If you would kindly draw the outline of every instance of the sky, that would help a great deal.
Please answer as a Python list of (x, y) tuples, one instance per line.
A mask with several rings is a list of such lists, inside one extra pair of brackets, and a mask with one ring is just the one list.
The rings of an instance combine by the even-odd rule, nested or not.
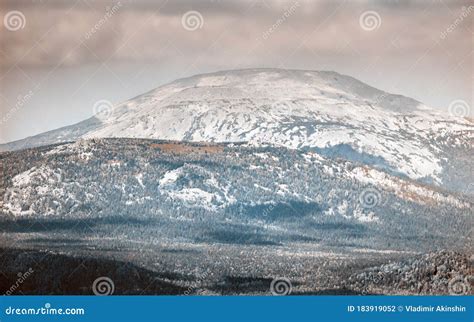
[(173, 80), (201, 73), (233, 69), (269, 67), (314, 70), (330, 70), (349, 75), (379, 89), (411, 97), (448, 113), (450, 105), (461, 103), (464, 116), (473, 116), (473, 69), (474, 63), (473, 36), (474, 6), (472, 1), (456, 0), (384, 0), (285, 1), (227, 0), (134, 0), (109, 1), (71, 0), (0, 0), (0, 143), (8, 142), (78, 122), (92, 116), (95, 104), (103, 100), (116, 104), (141, 94)]

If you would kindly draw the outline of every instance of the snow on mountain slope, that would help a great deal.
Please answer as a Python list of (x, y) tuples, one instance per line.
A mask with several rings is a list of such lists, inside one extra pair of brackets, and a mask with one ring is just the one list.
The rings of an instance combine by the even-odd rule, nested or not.
[[(227, 240), (235, 238), (238, 244), (250, 234), (255, 235), (263, 234), (275, 242), (300, 240), (312, 243), (321, 240), (329, 244), (337, 238), (342, 241), (361, 246), (388, 247), (389, 242), (408, 249), (449, 245), (453, 247), (466, 242), (472, 220), (472, 201), (466, 196), (392, 175), (382, 171), (348, 161), (330, 159), (312, 151), (293, 150), (280, 147), (253, 147), (246, 144), (204, 144), (136, 139), (92, 139), (1, 154), (4, 160), (10, 166), (4, 177), (5, 186), (0, 199), (0, 220), (27, 222), (31, 220), (46, 220), (69, 223), (84, 220), (92, 224), (98, 221), (131, 225), (125, 228), (126, 235), (151, 240), (158, 238), (201, 241), (203, 237), (213, 238), (222, 233)], [(136, 232), (136, 221), (149, 223), (152, 230), (143, 235)]]
[(474, 125), (465, 119), (447, 116), (412, 99), (398, 95), (389, 94), (369, 86), (351, 77), (332, 72), (321, 72), (271, 69), (254, 69), (221, 72), (196, 76), (176, 81), (123, 103), (81, 123), (18, 142), (3, 146), (4, 150), (86, 138), (109, 137), (147, 138), (183, 141), (227, 142), (248, 142), (253, 145), (271, 144), (292, 148), (306, 148), (315, 149), (322, 154), (358, 161), (381, 168), (397, 174), (440, 184), (442, 180), (443, 163), (450, 156), (445, 150), (446, 142), (469, 149)]

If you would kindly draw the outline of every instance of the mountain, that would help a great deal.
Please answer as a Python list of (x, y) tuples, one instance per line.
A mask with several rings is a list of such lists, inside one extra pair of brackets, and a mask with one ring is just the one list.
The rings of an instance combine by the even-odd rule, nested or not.
[(254, 69), (220, 72), (195, 76), (173, 82), (111, 108), (106, 108), (91, 118), (77, 124), (0, 146), (1, 150), (11, 150), (90, 138), (115, 138), (120, 137), (202, 142), (247, 142), (256, 146), (268, 144), (295, 149), (311, 149), (325, 155), (364, 163), (395, 174), (428, 183), (446, 186), (458, 191), (463, 191), (458, 182), (464, 182), (464, 173), (471, 165), (473, 124), (469, 120), (446, 115), (415, 100), (403, 96), (390, 94), (371, 87), (351, 77), (332, 72), (268, 69)]
[[(0, 244), (12, 254), (6, 258), (9, 279), (0, 281), (0, 285), (11, 286), (18, 272), (32, 268), (39, 277), (38, 290), (26, 283), (22, 291), (27, 293), (82, 294), (91, 290), (89, 286), (101, 273), (115, 281), (118, 294), (165, 294), (167, 289), (183, 294), (271, 294), (270, 282), (283, 275), (291, 282), (294, 294), (358, 294), (362, 292), (389, 294), (448, 294), (452, 277), (468, 269), (454, 252), (470, 253), (473, 202), (469, 196), (394, 175), (358, 162), (330, 158), (313, 151), (270, 146), (254, 146), (244, 143), (197, 143), (141, 139), (109, 138), (81, 140), (0, 154), (0, 163), (4, 166), (0, 226)], [(143, 273), (133, 264), (152, 273), (159, 286), (149, 289), (139, 276)], [(82, 276), (78, 289), (63, 289), (70, 275)], [(419, 262), (420, 254), (430, 259), (429, 253), (441, 249), (452, 251), (439, 253), (442, 260)], [(61, 264), (60, 268), (48, 265), (44, 258)], [(122, 280), (125, 274), (131, 274), (138, 279)], [(108, 263), (115, 261), (115, 269)]]
[[(88, 281), (96, 278), (98, 263), (106, 263), (115, 276), (134, 274), (159, 277), (160, 285), (173, 292), (216, 294), (267, 294), (276, 277), (284, 277), (293, 285), (295, 294), (348, 294), (380, 292), (384, 294), (446, 294), (456, 273), (467, 271), (465, 264), (472, 240), (472, 166), (472, 135), (474, 128), (469, 120), (447, 116), (412, 99), (382, 92), (350, 77), (331, 72), (293, 71), (270, 69), (221, 72), (195, 76), (174, 82), (100, 113), (80, 123), (2, 146), (0, 157), (0, 243), (8, 252), (8, 267), (26, 268), (45, 251), (52, 252), (46, 257), (64, 265), (63, 269), (39, 273), (48, 264), (38, 267), (39, 276), (71, 276), (67, 268), (86, 257), (92, 268), (81, 266), (79, 274)], [(139, 286), (145, 282), (139, 278), (121, 287), (120, 294), (140, 293)], [(75, 292), (90, 291), (81, 284)], [(0, 281), (0, 285), (12, 285), (9, 279)], [(28, 249), (25, 257), (15, 248)], [(122, 270), (120, 263), (133, 263)]]

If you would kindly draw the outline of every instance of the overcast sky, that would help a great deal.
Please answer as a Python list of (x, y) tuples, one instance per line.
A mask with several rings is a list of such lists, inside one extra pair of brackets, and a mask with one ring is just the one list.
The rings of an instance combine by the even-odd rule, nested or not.
[(211, 71), (257, 67), (272, 67), (317, 70), (331, 70), (350, 75), (380, 89), (412, 97), (432, 106), (446, 110), (451, 102), (461, 99), (469, 104), (469, 114), (473, 115), (473, 35), (474, 7), (470, 1), (404, 1), (400, 0), (372, 1), (254, 1), (194, 0), (184, 1), (124, 0), (120, 1), (60, 0), (0, 0), (1, 17), (0, 44), (0, 142), (7, 142), (77, 122), (92, 116), (94, 103), (103, 99), (118, 103), (178, 78)]

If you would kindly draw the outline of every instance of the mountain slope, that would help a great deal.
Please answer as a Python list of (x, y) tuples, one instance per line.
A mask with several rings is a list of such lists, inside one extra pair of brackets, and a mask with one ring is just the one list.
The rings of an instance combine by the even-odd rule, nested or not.
[(472, 204), (466, 196), (460, 196), (349, 161), (327, 159), (317, 153), (270, 147), (253, 147), (242, 144), (202, 144), (136, 139), (94, 139), (1, 154), (1, 161), (10, 165), (4, 176), (5, 190), (2, 194), (0, 224), (7, 229), (25, 221), (39, 222), (44, 229), (54, 224), (48, 238), (60, 238), (65, 230), (86, 224), (91, 230), (79, 231), (78, 239), (98, 233), (94, 226), (113, 226), (116, 231), (107, 237), (123, 235), (122, 240), (139, 240), (144, 243), (170, 241), (264, 245), (284, 245), (296, 242), (332, 246), (349, 245), (382, 249), (429, 250), (439, 247), (460, 248), (467, 242)]
[[(0, 157), (0, 242), (6, 249), (19, 248), (72, 256), (57, 258), (66, 267), (40, 275), (70, 276), (69, 262), (76, 262), (78, 256), (132, 263), (146, 269), (181, 289), (198, 288), (210, 294), (265, 294), (275, 277), (282, 276), (293, 282), (296, 294), (413, 293), (446, 294), (454, 273), (466, 271), (462, 259), (467, 258), (472, 242), (473, 126), (468, 120), (446, 116), (412, 99), (385, 93), (349, 77), (330, 72), (267, 70), (243, 70), (200, 75), (176, 81), (102, 112), (80, 123), (2, 146)], [(16, 251), (7, 261), (32, 267), (21, 252)], [(451, 251), (424, 256), (419, 266), (420, 254), (442, 249)], [(433, 268), (433, 263), (450, 263), (445, 270)], [(95, 270), (85, 267), (86, 275), (95, 274)], [(419, 287), (422, 280), (431, 284)]]
[(106, 110), (81, 123), (20, 141), (1, 146), (3, 150), (15, 149), (76, 140), (80, 138), (99, 138), (114, 137), (143, 138), (203, 142), (248, 142), (253, 145), (271, 144), (284, 147), (313, 149), (324, 155), (362, 162), (397, 175), (437, 184), (450, 181), (450, 188), (461, 190), (452, 179), (454, 170), (473, 165), (453, 164), (472, 152), (471, 140), (474, 127), (469, 121), (444, 115), (412, 99), (383, 92), (354, 79), (334, 72), (321, 72), (271, 69), (255, 69), (221, 72), (196, 76), (176, 81), (123, 103), (110, 110)]

